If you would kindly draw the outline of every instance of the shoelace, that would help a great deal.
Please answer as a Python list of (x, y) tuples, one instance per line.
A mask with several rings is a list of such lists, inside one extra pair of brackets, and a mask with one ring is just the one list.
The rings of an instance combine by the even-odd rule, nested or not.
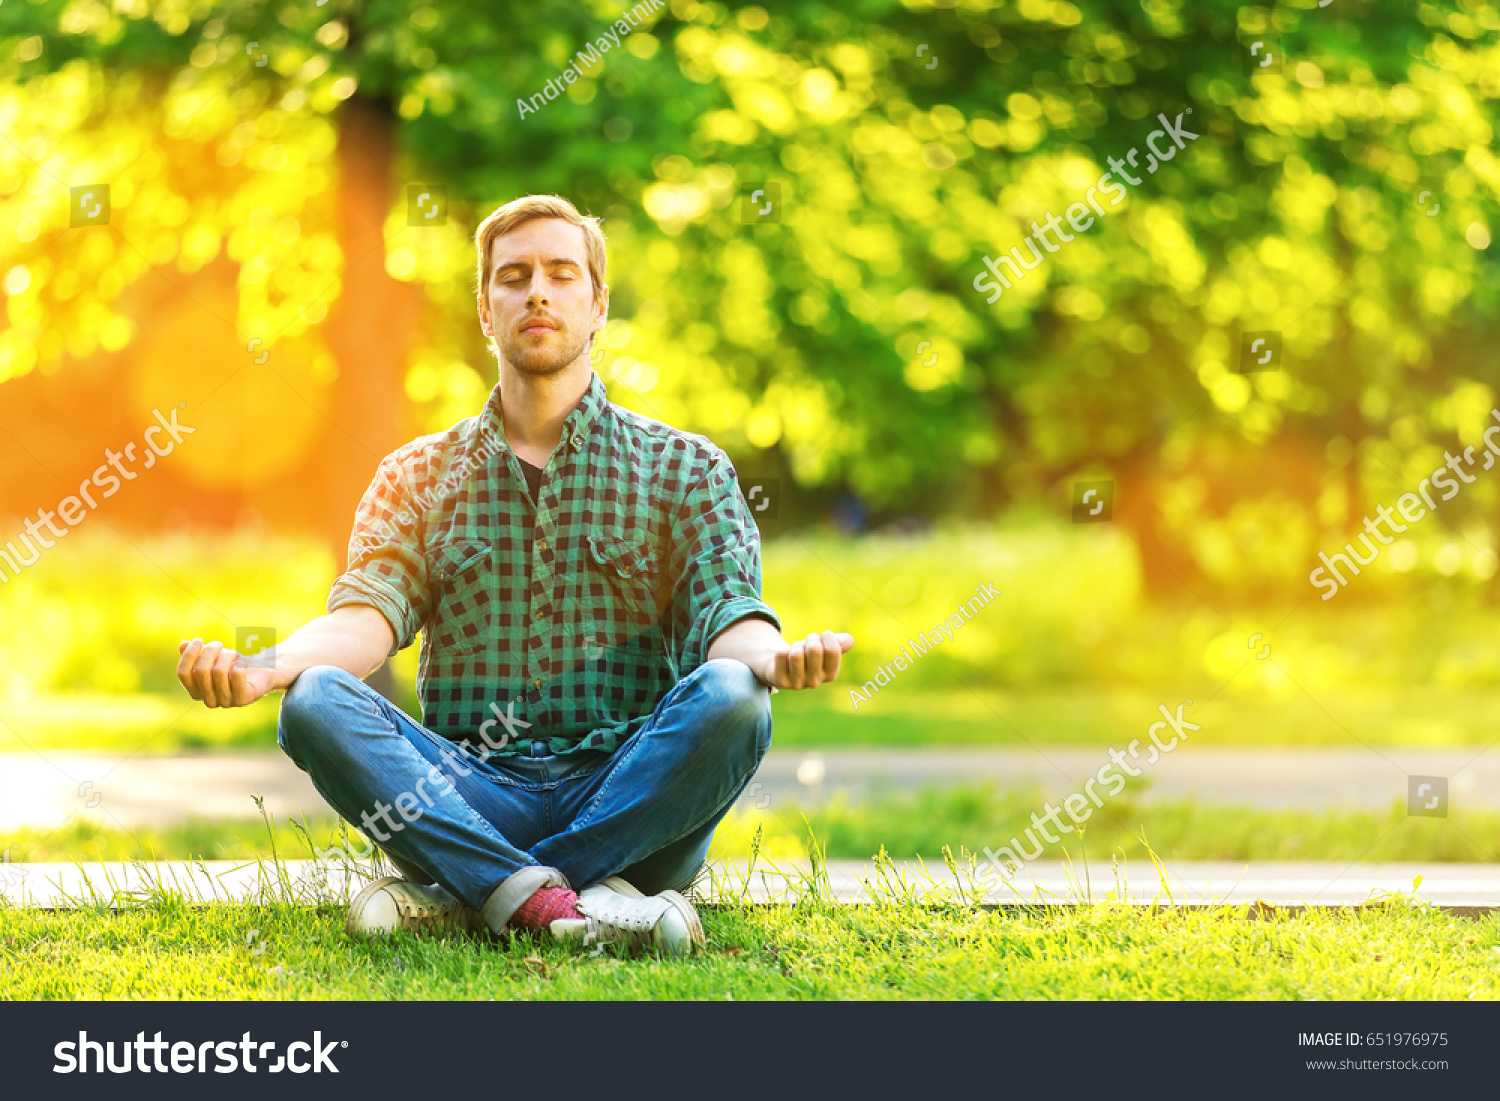
[(623, 943), (629, 946), (647, 945), (650, 940), (653, 926), (638, 918), (633, 919), (623, 918), (617, 921), (604, 921), (591, 915), (584, 915), (588, 924), (584, 943), (598, 943), (602, 946), (604, 942)]
[(653, 906), (648, 899), (630, 899), (621, 897), (610, 900), (607, 915), (584, 914), (587, 921), (589, 938), (596, 938), (600, 941), (622, 941), (633, 945), (644, 944), (650, 941), (654, 929), (662, 914), (659, 906)]
[(459, 921), (462, 911), (462, 903), (444, 904), (415, 901), (407, 897), (397, 897), (398, 910), (404, 918), (419, 921), (435, 919), (445, 926), (455, 926)]

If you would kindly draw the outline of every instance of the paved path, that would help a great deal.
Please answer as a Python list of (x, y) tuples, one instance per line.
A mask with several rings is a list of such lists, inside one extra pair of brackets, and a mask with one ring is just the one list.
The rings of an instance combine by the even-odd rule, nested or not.
[[(1245, 749), (1186, 747), (1162, 756), (1154, 766), (1136, 763), (1143, 775), (1128, 780), (1125, 792), (1143, 791), (1147, 802), (1195, 797), (1206, 802), (1245, 804), (1260, 807), (1320, 808), (1338, 805), (1382, 809), (1407, 798), (1407, 775), (1449, 777), (1451, 802), (1500, 809), (1500, 748), (1424, 749)], [(930, 784), (993, 782), (1000, 788), (1039, 788), (1054, 797), (1081, 790), (1085, 781), (1111, 761), (1107, 749), (1051, 748), (1046, 750), (939, 748), (935, 749), (844, 749), (816, 752), (770, 751), (755, 779), (764, 785), (757, 796), (809, 798), (844, 787), (857, 798), (882, 790), (910, 790)]]
[[(80, 815), (107, 827), (158, 827), (190, 818), (244, 818), (258, 815), (251, 795), (264, 795), (267, 810), (279, 819), (294, 816), (326, 817), (330, 813), (304, 774), (279, 753), (121, 758), (50, 752), (46, 755), (0, 755), (0, 832), (25, 826), (55, 828)], [(1125, 790), (1142, 792), (1149, 801), (1193, 796), (1203, 801), (1273, 807), (1349, 806), (1382, 809), (1407, 796), (1407, 774), (1449, 777), (1451, 804), (1500, 809), (1500, 751), (1381, 749), (1256, 750), (1196, 748), (1166, 755)], [(1109, 760), (1106, 749), (1047, 749), (1045, 758), (1030, 749), (844, 749), (815, 752), (772, 749), (739, 804), (773, 807), (785, 799), (814, 804), (840, 788), (861, 799), (880, 792), (958, 783), (993, 782), (999, 787), (1038, 787), (1057, 797), (1077, 790)]]
[[(1500, 864), (1380, 864), (1308, 863), (1252, 864), (1182, 862), (1169, 865), (1170, 899), (1178, 904), (1263, 901), (1292, 906), (1331, 906), (1359, 904), (1385, 893), (1411, 894), (1415, 877), (1424, 877), (1417, 897), (1432, 904), (1473, 914), (1477, 908), (1500, 908)], [(46, 908), (66, 906), (96, 898), (119, 906), (156, 886), (174, 888), (201, 902), (292, 896), (306, 902), (347, 900), (366, 880), (307, 861), (287, 861), (284, 883), (269, 866), (210, 860), (203, 865), (174, 862), (145, 866), (122, 864), (0, 864), (0, 895), (17, 905)], [(1060, 862), (1040, 861), (1025, 867), (1006, 885), (992, 872), (980, 881), (988, 889), (983, 900), (990, 904), (1077, 901), (1085, 892), (1070, 869)], [(752, 901), (787, 901), (808, 871), (804, 863), (785, 861), (770, 867), (760, 863), (747, 876), (743, 861), (715, 865), (713, 885), (699, 895), (709, 901), (740, 897), (747, 881)], [(879, 882), (872, 864), (860, 861), (831, 861), (828, 876), (836, 898), (849, 903), (870, 901), (869, 882)], [(1121, 871), (1126, 900), (1143, 904), (1169, 901), (1152, 865), (1136, 863)], [(930, 894), (935, 888), (914, 861), (893, 864), (887, 883), (904, 883), (918, 894)], [(1093, 870), (1092, 895), (1098, 899), (1117, 887), (1108, 867)], [(927, 871), (951, 884), (941, 863), (928, 865)]]

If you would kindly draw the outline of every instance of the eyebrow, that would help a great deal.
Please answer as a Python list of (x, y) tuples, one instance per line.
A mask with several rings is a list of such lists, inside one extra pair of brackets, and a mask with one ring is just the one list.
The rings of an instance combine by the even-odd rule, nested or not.
[[(569, 266), (582, 272), (583, 268), (575, 259), (567, 257), (551, 257), (544, 262), (544, 266), (549, 267)], [(515, 260), (497, 264), (493, 274), (499, 274), (505, 270), (530, 267), (529, 261)]]

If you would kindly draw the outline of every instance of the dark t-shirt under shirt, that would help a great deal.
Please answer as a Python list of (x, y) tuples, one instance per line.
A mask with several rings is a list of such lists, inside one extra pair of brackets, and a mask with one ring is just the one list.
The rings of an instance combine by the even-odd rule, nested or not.
[(522, 459), (517, 455), (517, 459), (527, 483), (533, 503), (536, 503), (543, 477), (543, 470)]
[[(516, 457), (526, 481), (532, 503), (536, 505), (543, 478), (543, 470), (525, 461), (518, 454)], [(522, 558), (525, 574), (529, 581), (534, 538), (534, 529), (526, 526), (522, 536)]]

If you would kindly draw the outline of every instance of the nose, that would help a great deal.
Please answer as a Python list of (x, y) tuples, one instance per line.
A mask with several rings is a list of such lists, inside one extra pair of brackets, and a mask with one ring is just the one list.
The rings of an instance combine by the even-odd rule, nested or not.
[(540, 306), (549, 304), (550, 300), (547, 294), (545, 284), (545, 274), (538, 268), (534, 273), (532, 282), (529, 289), (526, 304), (529, 309), (535, 309)]

